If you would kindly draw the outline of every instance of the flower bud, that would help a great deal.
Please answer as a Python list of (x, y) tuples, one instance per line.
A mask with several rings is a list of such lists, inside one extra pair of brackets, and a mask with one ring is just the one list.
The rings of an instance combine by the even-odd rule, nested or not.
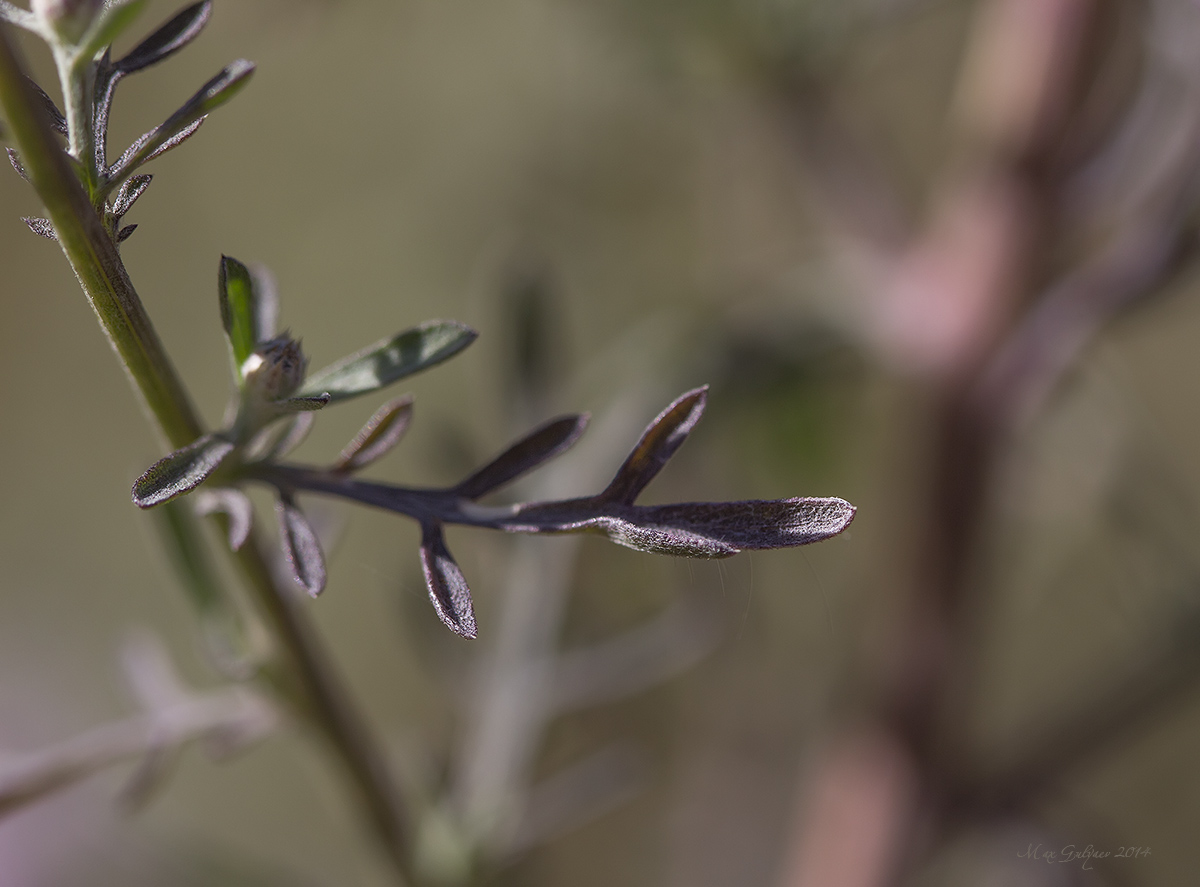
[(298, 389), (304, 378), (308, 362), (298, 342), (286, 334), (260, 344), (242, 365), (242, 373), (247, 392), (252, 392), (264, 400), (271, 401), (287, 398)]
[(31, 10), (39, 20), (48, 26), (61, 38), (73, 44), (78, 43), (94, 19), (103, 10), (104, 0), (31, 0)]

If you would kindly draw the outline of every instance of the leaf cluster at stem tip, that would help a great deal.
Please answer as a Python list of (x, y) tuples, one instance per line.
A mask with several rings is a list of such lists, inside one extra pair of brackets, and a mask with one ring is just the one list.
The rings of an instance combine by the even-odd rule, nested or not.
[[(62, 109), (40, 86), (30, 81), (53, 129), (65, 138), (67, 154), (110, 238), (119, 245), (131, 236), (137, 225), (122, 225), (122, 220), (148, 187), (153, 176), (136, 172), (145, 164), (193, 136), (211, 111), (228, 101), (245, 85), (255, 68), (249, 61), (237, 60), (225, 67), (164, 121), (135, 140), (115, 161), (109, 162), (107, 140), (109, 120), (116, 87), (125, 77), (165, 60), (195, 39), (206, 25), (212, 13), (212, 0), (203, 0), (183, 8), (118, 60), (112, 60), (110, 43), (129, 26), (146, 5), (144, 0), (121, 0), (35, 3), (31, 12), (0, 0), (0, 19), (39, 34), (51, 47), (55, 58), (66, 109)], [(49, 219), (26, 218), (32, 232), (51, 239), (58, 238)], [(6, 151), (13, 167), (23, 178), (30, 178), (18, 153), (10, 148)]]
[[(223, 256), (218, 275), (219, 313), (228, 344), (235, 394), (224, 428), (200, 435), (154, 464), (133, 483), (132, 500), (143, 508), (158, 506), (205, 485), (198, 509), (228, 514), (229, 545), (237, 550), (249, 537), (253, 509), (242, 487), (260, 483), (275, 490), (282, 551), (297, 583), (314, 596), (324, 589), (327, 573), (320, 540), (297, 501), (299, 492), (334, 496), (406, 515), (420, 525), (420, 560), (432, 603), (443, 622), (461, 636), (474, 637), (477, 629), (470, 590), (443, 537), (449, 523), (523, 533), (596, 533), (641, 552), (719, 559), (744, 550), (788, 547), (822, 540), (843, 531), (854, 517), (854, 506), (836, 497), (639, 506), (635, 500), (691, 433), (706, 407), (707, 387), (685, 392), (652, 421), (608, 486), (599, 493), (565, 500), (493, 506), (478, 501), (568, 449), (586, 429), (586, 415), (563, 416), (537, 428), (460, 482), (447, 488), (407, 488), (357, 479), (356, 474), (398, 445), (411, 421), (414, 401), (406, 396), (386, 402), (329, 465), (313, 467), (283, 461), (311, 429), (317, 411), (371, 393), (452, 357), (475, 340), (477, 333), (460, 322), (433, 320), (383, 339), (310, 374), (301, 343), (278, 329), (278, 297), (267, 272)], [(145, 6), (145, 0), (38, 0), (30, 11), (0, 0), (0, 19), (41, 36), (54, 52), (65, 108), (30, 80), (35, 118), (38, 105), (53, 132), (64, 138), (63, 153), (114, 246), (126, 240), (137, 226), (120, 223), (151, 183), (151, 176), (137, 171), (147, 162), (192, 136), (210, 113), (244, 86), (255, 67), (241, 59), (224, 68), (163, 122), (140, 137), (110, 163), (106, 136), (114, 92), (123, 78), (163, 61), (195, 39), (211, 17), (211, 0), (185, 6), (122, 57), (113, 60), (110, 45)], [(34, 164), (31, 175), (16, 150), (6, 149), (13, 168), (42, 191), (44, 165)], [(50, 219), (26, 219), (32, 231), (54, 239), (59, 235)]]
[[(474, 330), (453, 321), (430, 321), (382, 340), (309, 375), (300, 342), (276, 331), (277, 295), (269, 275), (224, 256), (218, 273), (220, 315), (228, 344), (236, 392), (227, 427), (203, 436), (155, 463), (133, 485), (133, 501), (143, 508), (161, 504), (205, 484), (212, 490), (205, 507), (229, 512), (232, 527), (245, 528), (251, 505), (241, 486), (254, 481), (275, 490), (282, 549), (296, 582), (314, 596), (324, 590), (327, 574), (320, 541), (295, 498), (302, 492), (334, 496), (404, 514), (417, 522), (421, 530), (420, 557), (431, 601), (443, 622), (461, 636), (474, 637), (477, 631), (470, 590), (444, 539), (444, 526), (457, 524), (524, 533), (601, 533), (616, 543), (642, 551), (688, 557), (723, 558), (742, 550), (789, 547), (825, 539), (844, 530), (856, 509), (839, 498), (810, 498), (638, 506), (635, 499), (667, 463), (699, 421), (707, 400), (706, 386), (684, 393), (653, 420), (606, 488), (595, 495), (565, 500), (488, 507), (478, 501), (571, 447), (588, 424), (585, 415), (563, 416), (536, 428), (468, 477), (447, 488), (408, 488), (356, 479), (355, 473), (379, 459), (400, 442), (412, 418), (413, 400), (408, 395), (386, 402), (329, 465), (317, 467), (287, 463), (283, 458), (304, 438), (320, 408), (379, 390), (455, 355), (477, 338)], [(234, 548), (245, 538), (241, 529), (229, 539)]]

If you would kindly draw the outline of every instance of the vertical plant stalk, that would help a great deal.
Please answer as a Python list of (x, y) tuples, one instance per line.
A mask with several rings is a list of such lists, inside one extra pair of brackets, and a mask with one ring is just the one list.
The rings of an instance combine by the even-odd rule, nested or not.
[[(66, 257), (153, 423), (171, 448), (186, 446), (203, 432), (202, 423), (135, 290), (120, 257), (25, 80), (22, 66), (4, 28), (0, 25), (0, 101), (31, 181), (44, 204)], [(274, 577), (259, 532), (253, 528), (249, 539), (234, 556), (277, 645), (276, 658), (265, 675), (302, 719), (315, 727), (340, 758), (356, 788), (372, 824), (402, 878), (409, 880), (409, 822), (383, 757), (326, 659), (313, 629), (296, 606), (292, 590)]]
[(0, 98), (27, 172), (54, 225), (58, 240), (81, 286), (148, 413), (172, 449), (187, 444), (203, 431), (199, 417), (140, 301), (116, 249), (45, 118), (46, 114), (25, 83), (23, 69), (5, 32), (0, 27)]
[(913, 378), (910, 393), (921, 412), (910, 433), (921, 471), (911, 472), (919, 485), (904, 502), (914, 551), (897, 591), (903, 596), (903, 616), (873, 668), (867, 725), (854, 725), (817, 766), (796, 842), (795, 857), (782, 882), (785, 887), (881, 887), (905, 882), (930, 848), (930, 837), (953, 820), (946, 796), (961, 777), (967, 755), (964, 737), (950, 726), (961, 713), (963, 673), (971, 667), (972, 567), (989, 505), (990, 487), (1001, 444), (999, 418), (975, 397), (980, 377), (1027, 311), (1036, 270), (1046, 265), (1043, 237), (1059, 171), (1049, 162), (1077, 94), (1095, 4), (1088, 0), (989, 0), (978, 8), (959, 88), (957, 161), (949, 166), (931, 222), (896, 261), (885, 299), (892, 357)]

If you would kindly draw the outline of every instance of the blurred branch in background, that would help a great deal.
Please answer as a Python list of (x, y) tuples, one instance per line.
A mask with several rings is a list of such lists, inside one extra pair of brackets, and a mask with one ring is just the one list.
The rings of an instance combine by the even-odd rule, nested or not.
[[(886, 186), (863, 200), (863, 184), (873, 178), (827, 167), (831, 156), (844, 168), (846, 154), (802, 150), (814, 179), (825, 179), (826, 217), (833, 221), (856, 215), (868, 223), (829, 227), (838, 255), (869, 258), (847, 268), (859, 278), (863, 338), (910, 384), (919, 419), (911, 425), (906, 451), (920, 453), (922, 466), (904, 499), (906, 522), (917, 521), (909, 576), (896, 577), (904, 614), (869, 682), (874, 700), (814, 767), (794, 852), (782, 882), (790, 887), (865, 887), (903, 882), (929, 860), (930, 851), (980, 809), (1027, 816), (1066, 775), (1132, 733), (1200, 679), (1193, 631), (1183, 627), (1136, 664), (1126, 679), (1105, 685), (1091, 705), (1057, 710), (1024, 745), (1026, 756), (982, 783), (971, 781), (973, 751), (963, 731), (976, 694), (981, 604), (980, 557), (987, 554), (995, 477), (1018, 433), (1025, 431), (1094, 338), (1114, 317), (1162, 288), (1194, 259), (1200, 180), (1200, 137), (1194, 56), (1178, 49), (1200, 37), (1200, 19), (1192, 5), (1163, 0), (1148, 5), (1145, 31), (1125, 30), (1136, 16), (1131, 4), (1102, 4), (1084, 0), (989, 0), (976, 9), (957, 90), (951, 158), (932, 191), (929, 221), (905, 243), (879, 236), (870, 220), (895, 216)], [(1096, 128), (1096, 100), (1106, 121), (1120, 117), (1123, 97), (1112, 90), (1113, 43), (1125, 42), (1145, 34), (1142, 82), (1119, 123)], [(812, 97), (796, 102), (803, 133)], [(814, 119), (817, 132), (828, 131), (828, 120)]]
[(276, 707), (262, 695), (242, 685), (201, 692), (186, 687), (176, 673), (161, 642), (153, 636), (141, 635), (131, 638), (121, 653), (126, 680), (143, 710), (142, 714), (91, 729), (74, 737), (29, 754), (0, 753), (0, 817), (40, 797), (124, 761), (140, 758), (140, 763), (123, 793), (124, 802), (140, 806), (153, 792), (185, 744), (199, 740), (214, 758), (224, 758), (270, 735), (278, 728), (281, 716)]
[[(625, 633), (587, 647), (561, 648), (568, 603), (575, 582), (580, 545), (577, 539), (540, 540), (520, 538), (509, 541), (495, 629), (474, 658), (464, 714), (446, 786), (418, 854), (418, 870), (443, 883), (471, 883), (615, 807), (639, 789), (645, 768), (639, 752), (622, 744), (605, 747), (539, 781), (535, 769), (551, 724), (567, 713), (635, 695), (685, 670), (711, 649), (715, 640), (714, 621), (686, 600)], [(507, 404), (510, 424), (522, 428), (546, 415), (590, 374), (587, 367), (566, 370), (564, 356), (554, 352), (563, 335), (556, 325), (560, 297), (547, 272), (525, 270), (509, 276), (498, 301), (511, 346), (503, 402)], [(561, 498), (605, 483), (614, 461), (654, 407), (665, 386), (643, 384), (646, 378), (658, 378), (651, 355), (643, 354), (607, 385), (618, 390), (573, 457), (555, 462), (534, 477), (515, 485), (512, 496), (537, 500)]]

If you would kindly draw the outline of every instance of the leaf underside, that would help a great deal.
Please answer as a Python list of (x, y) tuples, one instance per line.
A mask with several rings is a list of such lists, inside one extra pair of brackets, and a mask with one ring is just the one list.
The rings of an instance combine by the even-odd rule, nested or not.
[(456, 634), (473, 640), (478, 634), (470, 591), (460, 569), (447, 549), (440, 524), (427, 524), (422, 526), (421, 562), (431, 601), (441, 621)]
[(281, 498), (276, 506), (284, 552), (295, 580), (313, 597), (319, 595), (326, 585), (326, 569), (324, 559), (316, 533), (301, 510), (289, 498)]
[(211, 434), (206, 434), (187, 446), (175, 451), (157, 462), (138, 478), (133, 487), (132, 496), (134, 503), (144, 509), (170, 500), (193, 489), (205, 480), (233, 450), (235, 445), (224, 439)]

